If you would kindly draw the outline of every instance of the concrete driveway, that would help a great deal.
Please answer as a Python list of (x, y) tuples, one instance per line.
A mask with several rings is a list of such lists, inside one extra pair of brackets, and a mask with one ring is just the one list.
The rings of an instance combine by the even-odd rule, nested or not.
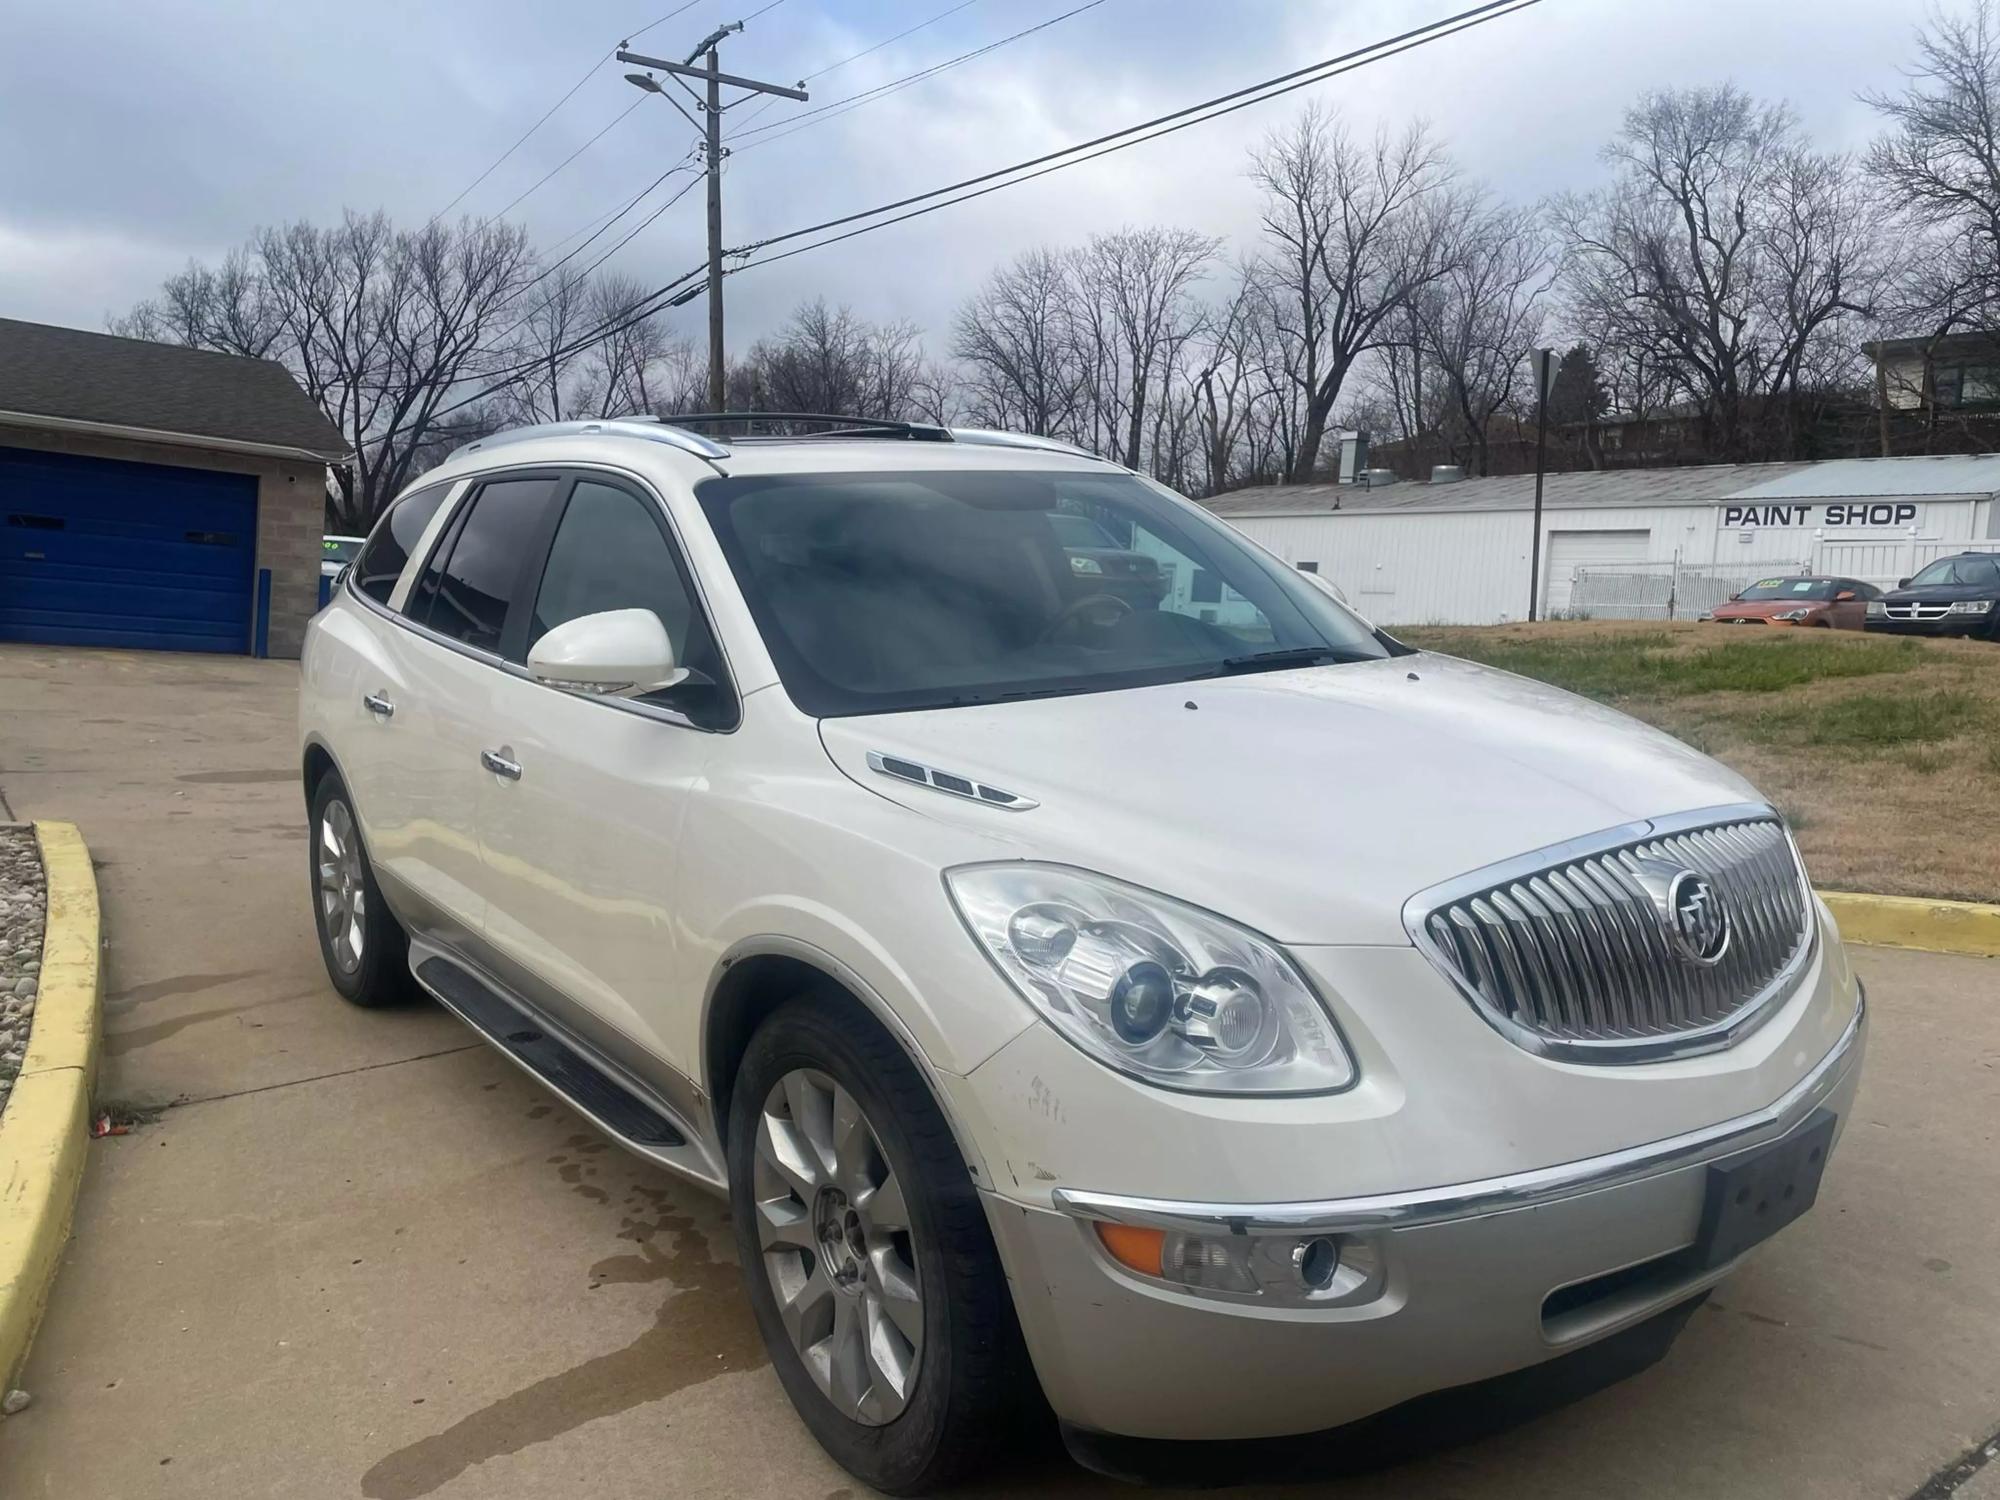
[[(359, 1013), (325, 985), (309, 919), (289, 663), (0, 646), (0, 791), (16, 816), (74, 819), (97, 855), (109, 943), (104, 1101), (167, 1108), (154, 1122), (94, 1145), (72, 1245), (24, 1379), (35, 1405), (0, 1425), (0, 1494), (26, 1497), (541, 1497), (559, 1495), (847, 1495), (857, 1490), (798, 1426), (758, 1347), (720, 1205), (613, 1148), (438, 1010)], [(2000, 962), (1864, 951), (1857, 956), (1875, 1002), (1874, 1046), (1859, 1108), (1816, 1211), (1718, 1292), (1667, 1361), (1632, 1381), (1506, 1435), (1364, 1480), (1288, 1493), (1373, 1497), (1681, 1496), (2000, 1496), (2000, 1462), (1961, 1480), (1944, 1476), (2000, 1425)], [(983, 1485), (985, 1494), (1114, 1494), (1046, 1452)]]

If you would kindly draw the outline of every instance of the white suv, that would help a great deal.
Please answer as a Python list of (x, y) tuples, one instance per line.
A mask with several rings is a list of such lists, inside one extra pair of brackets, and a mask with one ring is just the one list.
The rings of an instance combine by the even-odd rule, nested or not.
[(1195, 505), (1116, 465), (1037, 439), (880, 423), (758, 440), (623, 419), (507, 432), (464, 447), (393, 505), (308, 635), (300, 706), (315, 912), (333, 986), (362, 1006), (422, 988), (631, 1150), (728, 1197), (756, 1317), (783, 1385), (825, 1448), (868, 1484), (907, 1494), (964, 1473), (1042, 1393), (1083, 1462), (1128, 1473), (1157, 1439), (1252, 1439), (1313, 1432), (1631, 1335), (1656, 1353), (1743, 1252), (1806, 1209), (1854, 1095), (1866, 1031), (1861, 992), (1782, 821), (1737, 775), (1657, 731), (1538, 683), (1404, 647)]

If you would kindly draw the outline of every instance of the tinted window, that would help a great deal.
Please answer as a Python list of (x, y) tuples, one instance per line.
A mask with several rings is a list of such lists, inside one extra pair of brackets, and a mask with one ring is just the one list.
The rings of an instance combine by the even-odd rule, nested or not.
[(549, 630), (581, 616), (612, 610), (644, 608), (658, 616), (672, 643), (677, 663), (690, 670), (691, 679), (676, 688), (644, 698), (678, 709), (708, 728), (733, 718), (733, 699), (722, 684), (720, 660), (707, 624), (693, 601), (687, 581), (650, 502), (616, 486), (583, 479), (574, 487), (554, 536), (540, 582), (525, 645), (528, 649)]
[[(704, 481), (696, 491), (792, 699), (809, 714), (828, 715), (949, 706), (1384, 657), (1391, 650), (1322, 591), (1197, 509), (1130, 475), (1018, 471), (757, 476)], [(1087, 556), (1063, 545), (1071, 516), (1086, 517), (1116, 548)]]
[(449, 485), (435, 485), (406, 495), (394, 504), (384, 518), (377, 525), (354, 565), (353, 577), (358, 587), (367, 595), (386, 605), (411, 553), (448, 492)]
[(405, 612), (438, 633), (485, 651), (498, 652), (508, 609), (517, 592), (523, 566), (557, 481), (539, 477), (496, 481), (482, 486), (434, 553), (408, 599)]
[(1957, 557), (1938, 560), (1921, 570), (1911, 581), (1912, 586), (1949, 584), (1989, 586), (2000, 584), (2000, 564), (1986, 557)]

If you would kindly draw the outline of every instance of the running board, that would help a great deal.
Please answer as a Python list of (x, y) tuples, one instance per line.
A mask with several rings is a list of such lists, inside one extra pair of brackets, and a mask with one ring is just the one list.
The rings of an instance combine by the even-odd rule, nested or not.
[(420, 986), (513, 1061), (597, 1125), (637, 1153), (719, 1190), (723, 1177), (700, 1147), (690, 1142), (690, 1130), (659, 1103), (627, 1084), (532, 1012), (497, 989), (490, 981), (428, 944), (412, 943), (412, 971)]

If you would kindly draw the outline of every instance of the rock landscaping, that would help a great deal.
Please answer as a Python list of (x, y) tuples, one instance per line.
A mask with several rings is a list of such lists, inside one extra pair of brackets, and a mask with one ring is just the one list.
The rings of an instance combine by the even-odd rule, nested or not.
[(24, 1057), (39, 984), (46, 901), (45, 880), (32, 827), (0, 823), (0, 1112), (4, 1110)]

